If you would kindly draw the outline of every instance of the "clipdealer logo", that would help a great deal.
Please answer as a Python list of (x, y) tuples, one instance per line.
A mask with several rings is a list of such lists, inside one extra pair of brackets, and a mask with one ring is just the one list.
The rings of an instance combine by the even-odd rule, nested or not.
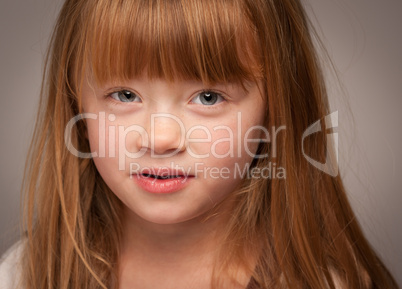
[[(143, 156), (146, 152), (147, 143), (151, 140), (151, 149), (154, 144), (155, 131), (151, 131), (149, 136), (147, 131), (139, 125), (133, 124), (128, 127), (111, 125), (108, 127), (109, 133), (109, 150), (107, 155), (105, 149), (106, 137), (105, 133), (106, 117), (106, 112), (100, 112), (99, 115), (91, 113), (80, 114), (72, 118), (68, 123), (66, 127), (64, 136), (66, 146), (71, 153), (77, 157), (82, 158), (106, 157), (119, 157), (119, 170), (125, 170), (126, 158), (133, 159), (137, 159)], [(327, 133), (326, 152), (326, 158), (324, 164), (318, 161), (306, 154), (304, 145), (305, 139), (316, 133), (321, 132), (323, 127), (327, 130), (333, 129), (338, 127), (338, 110), (324, 117), (324, 126), (321, 125), (321, 120), (316, 121), (305, 130), (302, 136), (302, 154), (309, 163), (318, 169), (334, 177), (338, 175), (338, 132), (332, 132)], [(217, 143), (229, 141), (238, 143), (238, 149), (243, 144), (247, 154), (254, 158), (266, 158), (269, 154), (259, 155), (254, 154), (249, 150), (248, 143), (263, 142), (267, 142), (271, 144), (271, 153), (270, 157), (276, 158), (277, 152), (277, 144), (276, 139), (281, 130), (286, 130), (286, 126), (272, 127), (271, 131), (262, 126), (255, 126), (248, 129), (243, 140), (240, 137), (240, 132), (235, 135), (239, 138), (235, 140), (234, 133), (230, 131), (231, 138), (220, 139), (210, 147), (215, 148)], [(98, 151), (92, 152), (81, 152), (76, 149), (72, 143), (71, 138), (73, 128), (78, 121), (90, 119), (99, 121), (99, 142), (101, 145)], [(191, 128), (186, 132), (183, 124), (179, 118), (170, 114), (163, 113), (151, 115), (151, 129), (156, 118), (168, 118), (174, 121), (179, 125), (181, 134), (180, 138), (181, 146), (186, 141), (206, 143), (211, 140), (211, 133), (206, 127), (199, 125)], [(129, 152), (125, 146), (127, 135), (132, 132), (139, 133), (144, 147), (137, 152)], [(199, 155), (192, 153), (190, 146), (187, 151), (194, 159), (202, 159), (211, 155), (217, 158), (234, 157), (236, 154), (232, 151), (225, 154), (218, 154), (213, 149), (206, 155)], [(190, 134), (196, 130), (203, 130), (207, 135), (207, 139), (191, 139)], [(249, 138), (250, 133), (254, 130), (258, 130), (264, 133), (265, 139), (257, 139)], [(107, 117), (110, 123), (116, 121), (116, 115), (110, 114)], [(220, 125), (213, 128), (214, 131), (223, 129), (228, 131), (231, 129)], [(237, 125), (241, 128), (241, 114), (238, 113)], [(116, 154), (115, 140), (118, 140), (118, 156)], [(170, 157), (179, 152), (176, 151), (162, 157)], [(276, 169), (276, 164), (270, 163), (272, 169)], [(240, 148), (237, 153), (239, 158), (241, 156)], [(285, 174), (284, 168), (277, 167)], [(153, 155), (151, 157), (161, 158), (161, 156)], [(232, 142), (230, 147), (234, 147)]]
[[(307, 137), (311, 135), (322, 131), (321, 120), (318, 120), (306, 129), (302, 137), (302, 152), (307, 161), (315, 167), (320, 170), (334, 177), (338, 175), (338, 132), (331, 132), (327, 133), (326, 152), (326, 158), (324, 163), (319, 162), (315, 160), (306, 154), (304, 148), (304, 141)], [(338, 127), (338, 110), (324, 117), (324, 126), (327, 131)]]

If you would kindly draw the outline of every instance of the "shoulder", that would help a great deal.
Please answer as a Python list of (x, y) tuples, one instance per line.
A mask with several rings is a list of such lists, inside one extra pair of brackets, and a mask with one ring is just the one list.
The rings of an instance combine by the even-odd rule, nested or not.
[(23, 246), (22, 240), (15, 244), (1, 257), (0, 262), (0, 288), (5, 289), (15, 289), (17, 285), (18, 281), (20, 277), (20, 262)]

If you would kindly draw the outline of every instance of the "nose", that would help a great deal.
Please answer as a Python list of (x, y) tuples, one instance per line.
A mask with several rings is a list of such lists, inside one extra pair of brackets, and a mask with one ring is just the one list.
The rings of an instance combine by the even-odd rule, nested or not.
[(183, 122), (176, 116), (171, 114), (163, 113), (159, 113), (151, 116), (150, 125), (148, 132), (149, 137), (148, 141), (146, 145), (151, 152), (152, 156), (159, 157), (169, 157), (184, 151), (186, 146), (185, 141), (185, 130)]

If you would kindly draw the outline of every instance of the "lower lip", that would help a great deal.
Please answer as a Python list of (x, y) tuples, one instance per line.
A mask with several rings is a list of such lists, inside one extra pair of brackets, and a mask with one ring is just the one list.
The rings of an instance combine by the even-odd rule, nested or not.
[(146, 191), (150, 193), (159, 194), (168, 194), (173, 193), (179, 191), (187, 186), (189, 182), (192, 178), (191, 176), (174, 178), (166, 179), (158, 179), (141, 175), (132, 175), (132, 177), (139, 186)]

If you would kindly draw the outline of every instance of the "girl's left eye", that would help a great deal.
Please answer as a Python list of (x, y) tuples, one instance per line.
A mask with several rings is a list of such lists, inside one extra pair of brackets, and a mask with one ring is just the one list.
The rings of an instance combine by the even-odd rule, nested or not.
[(126, 90), (122, 90), (110, 94), (110, 98), (111, 97), (116, 100), (122, 102), (141, 102), (141, 100), (138, 95), (130, 91)]
[(224, 101), (224, 98), (218, 93), (211, 91), (204, 91), (200, 93), (190, 101), (193, 103), (200, 104), (207, 106), (211, 106), (221, 102)]

